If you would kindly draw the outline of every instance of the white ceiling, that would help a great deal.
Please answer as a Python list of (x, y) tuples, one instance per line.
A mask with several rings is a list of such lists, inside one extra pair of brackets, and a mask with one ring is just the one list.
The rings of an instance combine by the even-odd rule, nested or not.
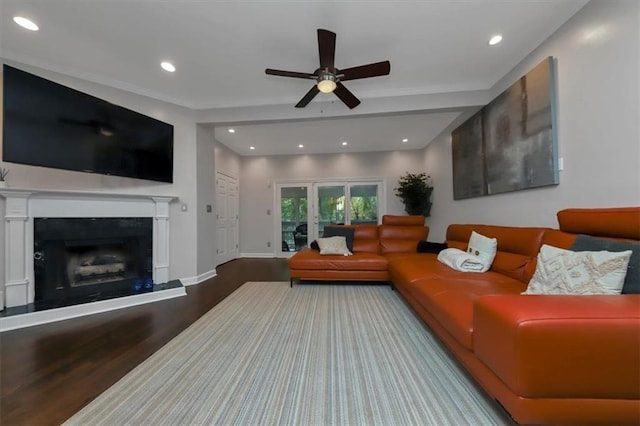
[[(354, 114), (331, 94), (318, 96), (303, 112), (292, 107), (309, 89), (313, 81), (269, 76), (264, 73), (265, 67), (311, 73), (318, 67), (317, 27), (337, 32), (335, 67), (344, 68), (386, 60), (391, 62), (391, 75), (344, 83), (363, 103), (353, 111), (369, 112), (385, 100), (411, 95), (442, 95), (487, 90), (580, 9), (588, 0), (520, 0), (310, 1), (98, 0), (1, 0), (0, 5), (0, 56), (6, 61), (21, 63), (112, 86), (198, 110), (227, 110), (287, 108), (287, 120), (276, 123), (237, 123), (235, 135), (226, 134), (226, 128), (214, 131), (220, 141), (242, 155), (289, 154), (298, 152), (297, 143), (304, 143), (309, 152), (339, 152), (345, 149), (339, 143), (348, 139), (350, 151), (397, 149), (397, 139), (410, 138), (407, 148), (422, 148), (465, 108), (421, 112), (422, 120), (413, 110), (409, 116), (345, 118), (330, 124), (308, 120), (324, 116), (319, 104), (328, 105), (334, 116)], [(19, 27), (11, 21), (16, 14), (31, 18), (41, 27), (35, 34)], [(158, 66), (162, 60), (171, 60), (178, 70), (171, 75)], [(504, 41), (493, 48), (486, 43), (492, 34), (503, 33)], [(403, 110), (396, 100), (395, 112)], [(255, 152), (247, 151), (250, 145), (256, 146)], [(294, 121), (304, 116), (306, 121)]]

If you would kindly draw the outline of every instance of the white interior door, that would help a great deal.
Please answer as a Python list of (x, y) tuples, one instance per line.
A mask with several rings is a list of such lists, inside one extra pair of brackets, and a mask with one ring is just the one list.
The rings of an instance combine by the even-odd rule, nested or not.
[(216, 215), (217, 257), (217, 265), (221, 264), (237, 258), (239, 250), (239, 244), (238, 240), (239, 232), (239, 209), (238, 182), (236, 178), (217, 172), (216, 175)]

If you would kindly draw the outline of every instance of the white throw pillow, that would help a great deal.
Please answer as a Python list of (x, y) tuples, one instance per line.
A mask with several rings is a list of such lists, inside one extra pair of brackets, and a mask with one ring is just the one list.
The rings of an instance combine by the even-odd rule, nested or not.
[(482, 270), (479, 272), (485, 272), (489, 270), (497, 252), (497, 240), (494, 238), (489, 238), (473, 231), (472, 231), (470, 239), (468, 244), (467, 253), (477, 257), (483, 266)]
[(597, 251), (587, 251), (575, 252), (546, 245), (542, 245), (538, 258), (536, 270), (524, 294), (567, 294), (582, 295), (605, 294), (620, 294), (623, 286), (628, 264), (632, 251), (630, 250), (619, 252)]
[(334, 237), (320, 238), (316, 240), (320, 249), (320, 255), (341, 255), (348, 256), (353, 254), (348, 250), (346, 243), (346, 238), (343, 236), (332, 236)]

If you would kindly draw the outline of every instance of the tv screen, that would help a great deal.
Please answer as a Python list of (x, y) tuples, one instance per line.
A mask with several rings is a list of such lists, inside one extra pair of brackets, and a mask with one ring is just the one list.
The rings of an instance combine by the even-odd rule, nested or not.
[(38, 166), (136, 178), (164, 182), (173, 182), (173, 126), (155, 119), (12, 67), (3, 65), (3, 161)]

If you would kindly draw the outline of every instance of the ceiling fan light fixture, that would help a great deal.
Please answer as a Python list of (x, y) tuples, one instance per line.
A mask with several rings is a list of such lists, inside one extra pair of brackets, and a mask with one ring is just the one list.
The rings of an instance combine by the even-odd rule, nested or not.
[(330, 74), (322, 74), (318, 79), (317, 87), (320, 92), (325, 93), (330, 93), (334, 91), (337, 87), (334, 75)]

